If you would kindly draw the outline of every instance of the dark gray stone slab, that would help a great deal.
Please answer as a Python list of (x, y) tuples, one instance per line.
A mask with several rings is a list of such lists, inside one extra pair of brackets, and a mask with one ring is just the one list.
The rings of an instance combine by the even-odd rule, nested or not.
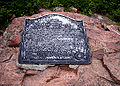
[(25, 20), (24, 29), (22, 36), (22, 40), (20, 44), (20, 48), (19, 52), (18, 61), (19, 64), (87, 64), (91, 63), (90, 58), (89, 46), (87, 41), (87, 37), (85, 33), (83, 25), (83, 21), (81, 21), (75, 20), (65, 16), (58, 14), (48, 14), (50, 15), (45, 15), (41, 17), (34, 19), (27, 19)]

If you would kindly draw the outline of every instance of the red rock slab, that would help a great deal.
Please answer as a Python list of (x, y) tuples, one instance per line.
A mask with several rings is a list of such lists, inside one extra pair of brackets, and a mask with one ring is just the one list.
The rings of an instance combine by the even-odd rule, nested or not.
[(26, 86), (66, 86), (72, 84), (70, 85), (74, 84), (77, 79), (77, 77), (76, 73), (72, 72), (74, 71), (68, 71), (67, 69), (67, 71), (57, 66), (56, 67), (52, 67), (45, 69), (47, 70), (42, 71), (38, 74), (33, 76), (26, 76), (23, 82), (23, 85)]
[(103, 58), (105, 51), (104, 53), (104, 49), (98, 49), (100, 50), (93, 51), (92, 54), (92, 58), (95, 58), (101, 60)]
[(25, 74), (28, 75), (36, 75), (40, 73), (40, 71), (34, 70), (27, 70)]
[(78, 11), (77, 8), (71, 7), (69, 8), (71, 8), (71, 12), (76, 13)]
[[(119, 43), (116, 45), (117, 42), (120, 41), (120, 36), (116, 32), (112, 30), (108, 31), (105, 31), (103, 27), (101, 27), (101, 21), (100, 21), (97, 19), (91, 18), (87, 16), (81, 14), (65, 12), (41, 12), (43, 13), (36, 14), (30, 17), (21, 17), (13, 19), (11, 23), (6, 30), (3, 35), (2, 40), (0, 47), (0, 49), (3, 49), (0, 52), (1, 57), (0, 58), (1, 61), (0, 66), (0, 85), (9, 85), (14, 86), (18, 85), (29, 86), (117, 86), (116, 82), (117, 83), (119, 83), (119, 69), (119, 60), (120, 54), (116, 54), (119, 53)], [(18, 39), (15, 37), (17, 39), (15, 40), (13, 40), (14, 36), (18, 36), (20, 36), (24, 28), (24, 22), (25, 18), (35, 18), (41, 16), (45, 14), (49, 14), (52, 13), (57, 13), (62, 14), (69, 17), (80, 20), (84, 20), (84, 24), (89, 41), (90, 47), (91, 47), (91, 51), (95, 51), (92, 57), (92, 64), (88, 65), (80, 65), (80, 66), (77, 70), (73, 70), (69, 69), (66, 67), (57, 66), (48, 68), (44, 71), (37, 71), (31, 70), (33, 71), (28, 70), (20, 69), (16, 67), (16, 60), (19, 48), (16, 49), (10, 48), (9, 50), (8, 43), (11, 41), (16, 41)], [(103, 55), (103, 51), (99, 50), (100, 49), (104, 49), (108, 51), (106, 52), (112, 52), (112, 55), (108, 55), (108, 58), (106, 58)], [(108, 43), (112, 43), (114, 47), (111, 47), (111, 44)], [(14, 55), (10, 58), (9, 58), (12, 53)], [(100, 60), (102, 59), (101, 57), (103, 56), (103, 62)], [(96, 59), (96, 57), (100, 58), (101, 59)], [(18, 41), (17, 44), (19, 44)], [(12, 50), (13, 49), (13, 51), (9, 51)], [(116, 48), (117, 50), (117, 51), (115, 50)], [(17, 45), (12, 45), (15, 46)], [(107, 66), (107, 70), (106, 68)]]
[(80, 65), (80, 67), (76, 70), (72, 71), (74, 70), (68, 69), (68, 68), (64, 66), (60, 66), (50, 67), (45, 70), (40, 72), (39, 74), (35, 75), (26, 76), (24, 79), (23, 84), (23, 86), (100, 86), (98, 85), (103, 86), (101, 85), (106, 86), (111, 86), (116, 85), (115, 83), (111, 84), (110, 82), (113, 82), (108, 72), (102, 65), (101, 61), (100, 60), (96, 60), (94, 58), (91, 65)]
[[(12, 51), (10, 52), (6, 51), (8, 50), (4, 51), (5, 52), (0, 55), (3, 56), (7, 56), (6, 59), (5, 57), (3, 60), (5, 61), (1, 61), (0, 66), (0, 86), (2, 85), (3, 86), (21, 86), (21, 84), (23, 80), (23, 78), (25, 74), (25, 70), (19, 69), (16, 65), (17, 58), (18, 56), (18, 52), (19, 48), (5, 48), (8, 49), (12, 49)], [(8, 59), (9, 55), (8, 57), (7, 55), (7, 54), (11, 54), (13, 55), (9, 58)]]
[(7, 47), (1, 50), (0, 51), (0, 63), (5, 61), (9, 60), (14, 52), (14, 49), (12, 48)]
[(111, 76), (116, 83), (120, 84), (120, 55), (118, 56), (117, 54), (118, 57), (115, 56), (111, 57), (104, 57), (103, 59), (104, 65), (110, 73)]
[(57, 7), (53, 9), (53, 11), (58, 12), (64, 12), (64, 8), (62, 7)]
[(2, 86), (6, 85), (5, 86), (9, 85), (14, 86), (20, 86), (22, 82), (23, 78), (25, 74), (23, 70), (22, 70), (17, 67), (16, 66), (16, 62), (17, 54), (14, 54), (12, 58), (14, 58), (6, 62), (0, 63), (0, 85), (4, 85)]
[(108, 72), (103, 66), (100, 60), (98, 60), (92, 59), (92, 64), (90, 65), (80, 65), (78, 69), (78, 73), (79, 79), (77, 83), (78, 86), (80, 85), (81, 86), (103, 86), (101, 85), (106, 86), (112, 86), (109, 81), (113, 81), (112, 80)]
[(119, 52), (120, 50), (120, 41), (116, 42), (114, 42), (106, 43), (106, 46), (110, 49), (116, 51), (114, 52)]
[(10, 47), (16, 47), (20, 44), (21, 40), (21, 36), (17, 35), (18, 36), (14, 36), (10, 37), (10, 43), (7, 45)]

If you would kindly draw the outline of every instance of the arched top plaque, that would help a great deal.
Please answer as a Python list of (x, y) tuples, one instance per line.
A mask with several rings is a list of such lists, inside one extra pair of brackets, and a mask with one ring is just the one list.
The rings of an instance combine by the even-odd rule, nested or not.
[(89, 46), (87, 40), (87, 36), (86, 36), (83, 24), (83, 21), (73, 19), (63, 15), (59, 14), (47, 14), (49, 15), (44, 15), (44, 16), (33, 19), (25, 19), (24, 28), (24, 30), (22, 34), (22, 40), (21, 40), (19, 53), (18, 60), (19, 64), (89, 64), (90, 62), (90, 53)]

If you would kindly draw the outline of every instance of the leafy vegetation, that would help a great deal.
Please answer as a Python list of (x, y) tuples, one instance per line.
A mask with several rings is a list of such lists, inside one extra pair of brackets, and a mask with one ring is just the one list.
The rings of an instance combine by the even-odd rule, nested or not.
[(80, 13), (87, 15), (90, 15), (94, 13), (98, 13), (106, 16), (115, 21), (120, 22), (120, 0), (1, 0), (0, 3), (0, 29), (5, 29), (11, 21), (10, 19), (14, 13), (16, 17), (28, 15), (30, 15), (34, 14), (38, 12), (38, 9), (43, 8), (49, 9), (53, 10), (54, 7), (63, 7), (65, 8), (65, 12), (66, 11), (72, 10), (69, 8), (72, 6), (78, 9), (79, 11), (80, 9)]

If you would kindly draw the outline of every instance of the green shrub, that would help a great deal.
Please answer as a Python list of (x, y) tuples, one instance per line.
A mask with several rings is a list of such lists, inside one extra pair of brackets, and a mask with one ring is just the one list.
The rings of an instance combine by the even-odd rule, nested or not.
[(64, 7), (66, 12), (71, 10), (70, 7), (72, 6), (78, 9), (79, 11), (80, 9), (80, 13), (87, 15), (90, 15), (94, 13), (98, 13), (106, 16), (115, 21), (120, 22), (120, 0), (1, 0), (0, 3), (0, 29), (5, 29), (11, 21), (10, 19), (14, 13), (16, 16), (16, 17), (28, 15), (30, 15), (34, 14), (38, 12), (38, 9), (42, 8), (51, 9), (51, 10), (55, 7)]

